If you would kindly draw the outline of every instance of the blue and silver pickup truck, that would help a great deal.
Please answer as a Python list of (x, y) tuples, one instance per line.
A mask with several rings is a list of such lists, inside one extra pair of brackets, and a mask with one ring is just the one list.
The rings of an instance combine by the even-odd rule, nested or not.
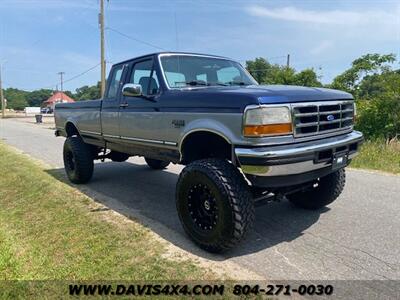
[(341, 193), (345, 184), (345, 168), (356, 154), (364, 136), (353, 129), (355, 106), (352, 95), (345, 92), (322, 88), (270, 85), (259, 85), (239, 63), (225, 57), (186, 53), (167, 53), (146, 55), (116, 64), (111, 69), (103, 99), (66, 104), (57, 104), (55, 111), (56, 135), (66, 137), (63, 156), (66, 173), (73, 183), (86, 183), (92, 178), (95, 159), (109, 159), (119, 162), (127, 160), (131, 156), (143, 156), (151, 169), (164, 169), (171, 163), (185, 165), (176, 185), (176, 205), (182, 225), (189, 236), (201, 247), (212, 252), (222, 252), (235, 246), (248, 232), (254, 220), (255, 203), (286, 198), (296, 206), (308, 209), (317, 209), (332, 203)]

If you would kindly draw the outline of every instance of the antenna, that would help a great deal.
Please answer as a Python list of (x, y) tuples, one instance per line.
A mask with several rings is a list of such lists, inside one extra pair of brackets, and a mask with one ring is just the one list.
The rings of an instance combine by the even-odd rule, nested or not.
[(174, 15), (175, 28), (176, 42), (176, 51), (180, 50), (179, 49), (179, 39), (178, 32), (177, 19), (177, 15), (175, 10)]

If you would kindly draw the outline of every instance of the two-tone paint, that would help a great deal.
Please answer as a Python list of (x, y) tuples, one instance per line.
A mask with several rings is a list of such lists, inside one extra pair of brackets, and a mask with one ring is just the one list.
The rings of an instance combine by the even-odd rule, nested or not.
[[(243, 118), (245, 111), (248, 107), (323, 101), (353, 101), (353, 96), (348, 93), (331, 89), (276, 85), (226, 86), (191, 86), (179, 88), (170, 88), (166, 81), (160, 60), (160, 56), (177, 55), (203, 55), (198, 54), (178, 53), (155, 53), (122, 62), (113, 66), (111, 74), (115, 68), (123, 67), (123, 72), (117, 97), (111, 99), (107, 98), (108, 85), (104, 99), (96, 100), (80, 101), (75, 103), (61, 103), (56, 105), (55, 116), (57, 131), (59, 135), (68, 136), (67, 128), (72, 125), (77, 129), (85, 142), (117, 151), (128, 153), (132, 155), (148, 155), (178, 163), (182, 160), (182, 146), (186, 138), (196, 132), (208, 132), (220, 136), (232, 146), (232, 153), (235, 154), (234, 149), (238, 149), (273, 146), (294, 145), (305, 142), (316, 141), (335, 136), (349, 134), (353, 128), (347, 128), (327, 134), (297, 138), (291, 135), (251, 138), (243, 136)], [(147, 59), (152, 59), (161, 91), (150, 99), (143, 97), (127, 97), (122, 94), (121, 90), (129, 75), (134, 64)], [(221, 59), (228, 59), (217, 56), (214, 57)]]

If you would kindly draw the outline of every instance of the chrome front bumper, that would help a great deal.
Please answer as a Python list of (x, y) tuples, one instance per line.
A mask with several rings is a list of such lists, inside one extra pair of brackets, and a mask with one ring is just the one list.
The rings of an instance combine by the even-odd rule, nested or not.
[(283, 176), (298, 175), (322, 169), (332, 169), (333, 156), (337, 153), (344, 153), (350, 161), (357, 153), (359, 146), (363, 141), (363, 136), (361, 132), (353, 131), (350, 133), (323, 139), (300, 143), (278, 146), (247, 148), (235, 147), (235, 153), (242, 170), (246, 175), (271, 177), (278, 176)]

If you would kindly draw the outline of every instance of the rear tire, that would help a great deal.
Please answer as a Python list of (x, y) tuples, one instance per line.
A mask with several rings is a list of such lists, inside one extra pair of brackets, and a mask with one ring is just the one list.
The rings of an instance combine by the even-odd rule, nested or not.
[(69, 137), (65, 140), (63, 152), (64, 164), (65, 169), (68, 177), (70, 181), (76, 184), (80, 184), (88, 182), (92, 178), (94, 166), (93, 150), (91, 146), (83, 142), (82, 138), (78, 136), (72, 136), (74, 137)]
[(248, 186), (239, 170), (226, 160), (216, 159), (205, 159), (203, 160), (195, 161), (185, 167), (178, 179), (176, 190), (176, 204), (179, 217), (185, 231), (194, 242), (204, 249), (210, 252), (217, 253), (224, 252), (232, 248), (242, 241), (253, 225), (254, 217), (254, 206), (252, 197)]
[(287, 195), (286, 198), (296, 206), (302, 208), (306, 209), (315, 210), (324, 207), (328, 205), (337, 199), (342, 192), (344, 188), (345, 184), (345, 169), (341, 169), (321, 178), (317, 181), (318, 186), (314, 187), (309, 190), (302, 192), (297, 192), (293, 194)]
[(171, 162), (165, 161), (154, 159), (146, 158), (145, 156), (145, 160), (147, 164), (150, 168), (155, 170), (159, 170), (167, 168), (167, 167), (170, 163)]

